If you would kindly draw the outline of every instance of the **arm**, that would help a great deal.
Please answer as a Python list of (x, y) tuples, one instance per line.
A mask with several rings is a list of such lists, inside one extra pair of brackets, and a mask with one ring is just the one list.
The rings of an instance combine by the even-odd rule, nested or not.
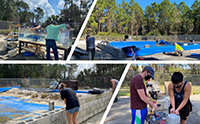
[(75, 29), (74, 28), (70, 28), (70, 29), (67, 30), (69, 31), (74, 31)]
[(77, 98), (79, 99), (78, 95), (76, 93)]
[(155, 108), (155, 110), (159, 107), (157, 105), (152, 102), (146, 97), (144, 89), (138, 89), (137, 91), (141, 99), (146, 103), (153, 107), (154, 110)]
[(170, 113), (174, 113), (175, 109), (175, 101), (174, 97), (173, 86), (171, 82), (168, 86), (168, 90), (170, 98), (170, 102), (172, 106), (172, 110), (171, 108)]
[(66, 99), (63, 99), (66, 105), (67, 105), (67, 103)]
[(33, 28), (34, 29), (38, 29), (42, 27), (40, 26), (39, 24), (38, 26)]
[(110, 81), (112, 82), (112, 91), (114, 91), (115, 87), (115, 85), (116, 81), (114, 80)]
[(188, 83), (187, 83), (184, 89), (184, 98), (180, 105), (179, 106), (176, 110), (176, 111), (180, 111), (186, 104), (190, 96), (191, 92), (191, 85)]

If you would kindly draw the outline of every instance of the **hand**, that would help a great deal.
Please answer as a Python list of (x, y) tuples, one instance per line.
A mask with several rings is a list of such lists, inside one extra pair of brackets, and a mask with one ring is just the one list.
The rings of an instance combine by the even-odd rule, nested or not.
[(153, 104), (152, 108), (155, 110), (158, 108), (157, 104)]
[(179, 111), (177, 109), (176, 111), (175, 109), (174, 114), (179, 115)]
[(171, 108), (170, 111), (170, 113), (175, 113), (175, 108)]

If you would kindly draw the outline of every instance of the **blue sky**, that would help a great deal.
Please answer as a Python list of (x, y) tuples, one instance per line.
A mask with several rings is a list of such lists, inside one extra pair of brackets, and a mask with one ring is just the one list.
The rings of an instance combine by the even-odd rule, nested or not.
[(44, 11), (45, 15), (46, 14), (48, 15), (46, 16), (57, 15), (59, 14), (59, 10), (63, 8), (64, 6), (64, 0), (24, 0), (24, 2), (25, 2), (29, 5), (30, 11), (34, 11), (34, 9), (38, 8), (36, 7), (41, 7)]
[[(136, 2), (141, 6), (144, 11), (147, 5), (149, 5), (150, 7), (151, 3), (156, 2), (158, 4), (162, 2), (164, 0), (133, 0)], [(188, 7), (191, 7), (195, 0), (185, 0), (184, 1), (185, 3)], [(170, 0), (171, 4), (172, 3), (176, 2), (178, 4), (183, 1), (183, 0)], [(123, 0), (117, 0), (115, 1), (119, 4), (122, 3)], [(124, 1), (128, 2), (131, 0), (126, 0)]]

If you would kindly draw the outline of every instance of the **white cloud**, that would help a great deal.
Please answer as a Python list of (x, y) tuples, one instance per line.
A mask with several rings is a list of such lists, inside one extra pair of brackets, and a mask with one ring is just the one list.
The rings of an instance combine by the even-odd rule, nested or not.
[(48, 0), (24, 0), (24, 2), (26, 2), (28, 4), (31, 11), (35, 11), (33, 10), (36, 9), (38, 7), (42, 8), (44, 12), (45, 16), (46, 16), (47, 13), (47, 16), (51, 16), (51, 15), (55, 14), (55, 11), (49, 3)]
[(60, 0), (57, 6), (59, 9), (63, 9), (64, 7), (65, 2), (62, 0)]

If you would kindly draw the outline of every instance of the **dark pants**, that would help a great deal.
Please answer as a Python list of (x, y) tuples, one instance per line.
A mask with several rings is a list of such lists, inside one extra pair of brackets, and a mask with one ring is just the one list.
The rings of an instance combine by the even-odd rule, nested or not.
[(93, 48), (88, 48), (88, 52), (89, 60), (94, 60), (95, 49)]
[(51, 39), (46, 39), (46, 45), (47, 57), (46, 55), (47, 60), (50, 60), (50, 48), (54, 49), (53, 50), (55, 60), (58, 60), (58, 55), (57, 48), (55, 40)]

